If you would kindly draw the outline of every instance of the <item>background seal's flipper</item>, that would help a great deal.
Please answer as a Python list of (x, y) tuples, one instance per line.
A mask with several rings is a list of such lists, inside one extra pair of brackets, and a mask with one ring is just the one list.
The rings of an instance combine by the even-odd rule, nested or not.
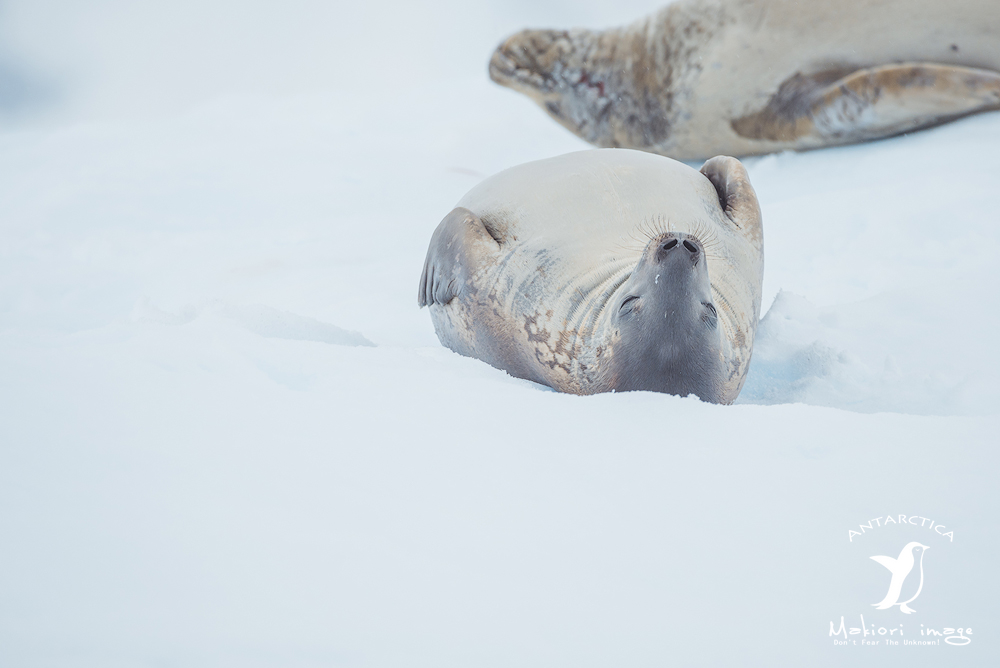
[(1000, 108), (1000, 73), (991, 70), (929, 63), (910, 62), (860, 69), (840, 77), (829, 71), (807, 76), (797, 74), (785, 81), (762, 110), (734, 120), (731, 125), (737, 133), (746, 138), (776, 141), (802, 141), (820, 146), (882, 138), (943, 123), (965, 115)]

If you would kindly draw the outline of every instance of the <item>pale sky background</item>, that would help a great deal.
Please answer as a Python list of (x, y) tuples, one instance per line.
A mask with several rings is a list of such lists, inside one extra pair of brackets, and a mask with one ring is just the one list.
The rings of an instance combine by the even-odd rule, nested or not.
[[(65, 0), (10, 0), (0, 3), (0, 112), (5, 123), (57, 123), (104, 118), (145, 117), (169, 114), (224, 95), (279, 96), (354, 88), (362, 105), (366, 96), (390, 86), (423, 77), (430, 68), (450, 77), (485, 77), (489, 54), (504, 37), (524, 27), (604, 27), (633, 21), (661, 4), (642, 0), (587, 5), (561, 0), (539, 3), (523, 0), (475, 2), (456, 0), (388, 4), (303, 0), (247, 3), (230, 0), (183, 0), (149, 3), (109, 0), (82, 3)], [(446, 15), (448, 21), (464, 26), (443, 40), (429, 27)]]

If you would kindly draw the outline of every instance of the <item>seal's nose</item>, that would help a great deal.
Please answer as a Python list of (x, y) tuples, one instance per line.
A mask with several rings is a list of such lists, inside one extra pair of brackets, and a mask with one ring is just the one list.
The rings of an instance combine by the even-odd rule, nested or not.
[(673, 251), (678, 250), (687, 251), (681, 254), (686, 255), (696, 262), (702, 248), (697, 240), (688, 238), (682, 241), (674, 237), (669, 237), (660, 242), (658, 248), (657, 246), (655, 259), (657, 263), (661, 263), (674, 254)]

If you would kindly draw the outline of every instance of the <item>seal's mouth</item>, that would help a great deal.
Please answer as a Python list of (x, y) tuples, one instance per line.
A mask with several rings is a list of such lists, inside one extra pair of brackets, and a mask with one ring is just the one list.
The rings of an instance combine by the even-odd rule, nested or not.
[(550, 92), (553, 88), (553, 82), (544, 75), (527, 67), (523, 67), (514, 54), (505, 51), (502, 45), (494, 53), (489, 64), (489, 76), (496, 83), (529, 95), (545, 92)]
[(489, 63), (488, 69), (490, 78), (496, 83), (506, 86), (510, 85), (513, 79), (517, 77), (518, 66), (517, 62), (505, 49), (506, 44), (501, 44), (494, 52)]
[(494, 82), (527, 94), (552, 92), (559, 85), (552, 74), (558, 63), (572, 48), (568, 33), (564, 31), (538, 30), (525, 30), (508, 38), (494, 51), (489, 64), (489, 75)]

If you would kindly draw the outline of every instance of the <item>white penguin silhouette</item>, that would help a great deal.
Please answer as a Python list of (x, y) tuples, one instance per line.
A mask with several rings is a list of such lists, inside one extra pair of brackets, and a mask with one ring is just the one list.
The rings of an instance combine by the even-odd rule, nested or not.
[[(915, 611), (906, 604), (913, 601), (919, 594), (922, 589), (924, 576), (922, 562), (925, 550), (930, 548), (917, 542), (911, 542), (905, 545), (896, 559), (886, 556), (875, 556), (869, 557), (884, 566), (891, 572), (892, 576), (888, 592), (882, 601), (872, 605), (881, 610), (890, 608), (895, 605), (899, 605), (902, 613), (909, 614)], [(915, 559), (914, 552), (919, 555), (920, 569), (920, 581), (916, 593), (905, 602), (897, 603), (904, 581), (913, 568)]]

